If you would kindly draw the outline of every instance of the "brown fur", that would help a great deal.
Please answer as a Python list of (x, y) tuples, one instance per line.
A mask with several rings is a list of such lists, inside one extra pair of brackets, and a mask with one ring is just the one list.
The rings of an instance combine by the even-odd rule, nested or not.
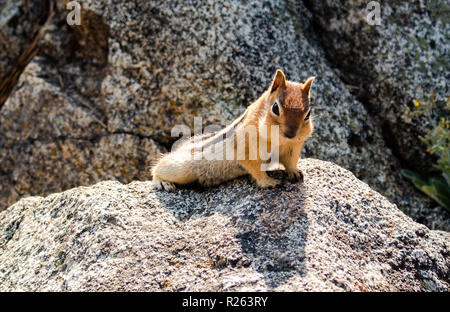
[[(309, 78), (304, 84), (287, 81), (283, 72), (279, 70), (277, 70), (271, 86), (262, 96), (247, 109), (247, 116), (243, 122), (243, 127), (251, 125), (258, 128), (261, 123), (265, 124), (270, 129), (271, 124), (280, 126), (279, 143), (280, 163), (284, 165), (291, 179), (301, 179), (302, 174), (297, 170), (296, 166), (304, 143), (309, 135), (312, 133), (313, 127), (311, 119), (306, 121), (304, 119), (309, 110), (310, 104), (309, 102), (310, 90), (314, 77)], [(248, 154), (246, 154), (246, 159), (239, 162), (255, 179), (260, 186), (267, 187), (276, 185), (279, 182), (269, 177), (265, 171), (261, 171), (262, 160), (249, 160)], [(272, 105), (278, 100), (280, 111), (280, 116), (271, 113)], [(271, 147), (270, 134), (267, 139), (268, 150)], [(258, 143), (260, 134), (258, 130)]]
[[(256, 139), (256, 144), (258, 151), (260, 135), (266, 141), (268, 150), (272, 148), (271, 135), (264, 135), (261, 129), (263, 125), (267, 126), (278, 125), (280, 130), (278, 143), (280, 162), (285, 168), (292, 180), (298, 181), (303, 178), (303, 174), (297, 170), (297, 163), (304, 143), (313, 130), (312, 119), (304, 120), (310, 109), (309, 94), (314, 77), (309, 78), (304, 84), (287, 81), (284, 74), (281, 70), (277, 70), (272, 83), (268, 90), (258, 99), (247, 108), (246, 112), (227, 128), (219, 132), (220, 137), (224, 134), (234, 133), (235, 144), (230, 148), (234, 149), (235, 160), (190, 160), (189, 155), (194, 150), (201, 150), (213, 144), (222, 144), (218, 136), (212, 136), (198, 146), (191, 140), (174, 151), (164, 156), (152, 170), (154, 182), (157, 188), (174, 189), (173, 183), (184, 184), (197, 181), (205, 185), (214, 185), (234, 178), (245, 173), (249, 173), (261, 187), (269, 187), (277, 185), (278, 181), (269, 177), (265, 171), (261, 170), (261, 166), (264, 162), (258, 152), (256, 159), (251, 159), (252, 149), (255, 145), (249, 140)], [(237, 144), (245, 144), (245, 159), (237, 159)], [(278, 103), (280, 114), (276, 116), (272, 111), (272, 107), (276, 100)], [(252, 127), (256, 128), (256, 138), (250, 137), (247, 131)], [(240, 135), (244, 138), (244, 142), (237, 142), (236, 138)]]

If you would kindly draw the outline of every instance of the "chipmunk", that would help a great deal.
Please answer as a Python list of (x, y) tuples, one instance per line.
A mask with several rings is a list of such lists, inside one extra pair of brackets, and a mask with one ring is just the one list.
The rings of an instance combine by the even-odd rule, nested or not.
[[(186, 184), (197, 182), (205, 186), (213, 186), (248, 173), (253, 177), (259, 187), (263, 188), (274, 187), (280, 184), (279, 180), (269, 177), (263, 167), (269, 161), (254, 150), (268, 148), (271, 152), (276, 151), (280, 162), (285, 168), (291, 181), (296, 182), (303, 180), (303, 173), (297, 169), (297, 164), (303, 145), (313, 130), (313, 125), (310, 116), (310, 90), (315, 77), (309, 77), (304, 84), (287, 81), (285, 75), (281, 70), (277, 70), (270, 87), (254, 102), (249, 106), (243, 114), (227, 127), (218, 132), (205, 134), (191, 138), (181, 143), (171, 152), (162, 156), (151, 170), (154, 188), (170, 191), (175, 189), (175, 184)], [(205, 152), (204, 157), (195, 157), (196, 152)]]

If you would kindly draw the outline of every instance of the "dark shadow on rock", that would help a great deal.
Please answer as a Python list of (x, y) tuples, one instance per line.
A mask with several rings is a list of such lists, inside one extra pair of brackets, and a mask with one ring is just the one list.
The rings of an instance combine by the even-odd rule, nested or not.
[(274, 172), (273, 175), (283, 180), (283, 185), (273, 189), (258, 189), (249, 177), (243, 177), (220, 186), (206, 189), (196, 185), (191, 185), (178, 188), (176, 192), (155, 191), (160, 203), (180, 221), (185, 222), (193, 218), (206, 217), (215, 214), (221, 214), (231, 219), (238, 232), (236, 236), (239, 240), (242, 250), (243, 259), (236, 259), (227, 262), (222, 259), (211, 259), (214, 268), (219, 269), (228, 266), (237, 267), (241, 266), (245, 267), (249, 266), (264, 276), (268, 290), (273, 290), (297, 274), (302, 277), (306, 276), (305, 249), (309, 224), (307, 214), (303, 212), (304, 188), (303, 183), (292, 183), (286, 180), (285, 175), (279, 172)]

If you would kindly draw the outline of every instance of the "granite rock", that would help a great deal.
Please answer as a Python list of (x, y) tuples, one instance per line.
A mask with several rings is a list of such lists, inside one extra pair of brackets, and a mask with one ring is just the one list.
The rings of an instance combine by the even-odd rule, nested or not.
[[(448, 232), (430, 230), (426, 227), (413, 221), (385, 198), (355, 177), (351, 172), (331, 163), (312, 159), (306, 159), (299, 162), (299, 167), (305, 174), (304, 184), (292, 184), (286, 181), (282, 188), (263, 190), (256, 188), (248, 176), (215, 188), (203, 189), (194, 187), (182, 188), (173, 193), (152, 190), (150, 182), (135, 182), (125, 185), (115, 181), (105, 181), (89, 187), (80, 187), (45, 197), (29, 197), (22, 200), (0, 213), (0, 291), (450, 291), (449, 260), (450, 237)], [(283, 173), (275, 172), (279, 176), (286, 177)]]
[(448, 1), (435, 0), (431, 1), (379, 1), (380, 15), (379, 25), (369, 25), (367, 18), (368, 12), (374, 12), (373, 7), (368, 11), (368, 1), (351, 1), (344, 5), (340, 2), (327, 0), (315, 1), (304, 1), (312, 13), (309, 17), (314, 26), (316, 36), (333, 68), (337, 69), (341, 79), (352, 87), (352, 91), (367, 108), (382, 130), (386, 142), (404, 166), (427, 175), (436, 174), (433, 165), (437, 160), (426, 152), (426, 147), (419, 137), (425, 135), (426, 129), (431, 127), (429, 119), (425, 116), (419, 117), (412, 117), (408, 110), (415, 110), (414, 103), (433, 103), (435, 112), (433, 117), (450, 115), (450, 101), (448, 85), (450, 64), (448, 58), (450, 29), (449, 14), (450, 7)]
[(66, 12), (60, 1), (56, 7), (54, 20), (40, 40), (40, 53), (26, 69), (13, 93), (0, 111), (0, 162), (5, 165), (0, 168), (0, 182), (1, 206), (6, 207), (25, 195), (43, 195), (81, 185), (88, 185), (106, 179), (116, 179), (124, 183), (150, 179), (149, 165), (177, 139), (171, 136), (171, 128), (179, 123), (193, 127), (194, 116), (202, 117), (204, 126), (212, 124), (226, 125), (235, 118), (268, 87), (276, 68), (283, 69), (289, 80), (303, 81), (310, 76), (317, 76), (312, 90), (313, 116), (316, 130), (305, 146), (305, 155), (331, 161), (350, 170), (396, 204), (415, 219), (432, 228), (450, 229), (449, 216), (402, 178), (399, 172), (400, 163), (384, 141), (382, 129), (363, 105), (349, 90), (336, 71), (330, 66), (319, 40), (313, 38), (314, 28), (310, 21), (311, 13), (300, 1), (191, 1), (87, 1), (83, 3), (82, 25), (70, 26), (65, 22)]

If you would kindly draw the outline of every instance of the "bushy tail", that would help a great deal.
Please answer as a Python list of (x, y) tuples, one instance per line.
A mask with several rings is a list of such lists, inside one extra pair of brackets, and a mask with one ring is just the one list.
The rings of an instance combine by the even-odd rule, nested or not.
[(155, 173), (156, 167), (161, 160), (165, 155), (166, 154), (161, 154), (158, 158), (151, 161), (150, 164), (150, 171), (152, 178), (154, 177)]

